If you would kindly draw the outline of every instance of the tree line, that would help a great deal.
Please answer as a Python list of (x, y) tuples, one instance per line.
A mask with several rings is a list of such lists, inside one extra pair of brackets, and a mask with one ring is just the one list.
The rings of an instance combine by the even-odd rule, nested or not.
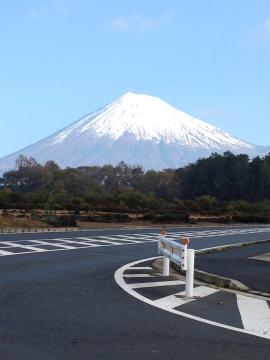
[(57, 210), (65, 209), (76, 212), (85, 211), (102, 211), (140, 213), (150, 217), (153, 212), (183, 214), (184, 217), (189, 213), (201, 213), (222, 214), (230, 212), (263, 213), (270, 211), (270, 153), (263, 158), (257, 157), (250, 159), (246, 154), (236, 155), (226, 151), (222, 156), (214, 152), (210, 157), (199, 159), (196, 163), (177, 169), (166, 169), (162, 171), (144, 171), (141, 166), (130, 166), (122, 162), (115, 166), (110, 165), (100, 166), (85, 166), (61, 169), (54, 161), (49, 161), (42, 165), (35, 160), (21, 155), (16, 162), (16, 169), (5, 173), (0, 179), (0, 209), (14, 208), (30, 210), (34, 209)]

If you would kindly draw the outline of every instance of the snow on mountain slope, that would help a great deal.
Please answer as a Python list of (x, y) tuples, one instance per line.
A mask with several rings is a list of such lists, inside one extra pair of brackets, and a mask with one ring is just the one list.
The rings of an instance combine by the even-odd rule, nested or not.
[(220, 145), (235, 146), (251, 147), (251, 145), (236, 139), (218, 129), (211, 125), (196, 119), (181, 111), (177, 110), (160, 99), (150, 96), (139, 94), (127, 93), (104, 108), (104, 110), (87, 116), (55, 137), (54, 144), (61, 143), (75, 132), (79, 135), (84, 133), (99, 138), (103, 136), (110, 136), (113, 140), (117, 140), (126, 133), (133, 134), (137, 140), (153, 140), (157, 142), (162, 140), (168, 143), (172, 143), (176, 142), (182, 145), (188, 145), (194, 147), (202, 147), (209, 148)]
[(14, 163), (19, 154), (35, 157), (38, 161), (42, 163), (48, 160), (54, 160), (64, 167), (69, 166), (116, 164), (123, 160), (130, 164), (140, 164), (146, 169), (176, 168), (196, 160), (200, 157), (207, 156), (214, 152), (220, 153), (229, 150), (235, 153), (246, 153), (252, 156), (265, 154), (270, 148), (253, 145), (235, 138), (215, 127), (174, 108), (165, 102), (155, 97), (141, 94), (135, 94), (129, 92), (114, 101), (102, 109), (88, 115), (62, 130), (26, 148), (4, 158), (0, 159), (0, 172), (5, 171), (14, 167)]

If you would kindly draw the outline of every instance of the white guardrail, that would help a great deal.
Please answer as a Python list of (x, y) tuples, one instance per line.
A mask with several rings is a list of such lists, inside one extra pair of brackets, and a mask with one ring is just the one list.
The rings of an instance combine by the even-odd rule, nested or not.
[(176, 241), (166, 239), (165, 235), (165, 231), (162, 231), (158, 241), (158, 251), (160, 255), (163, 255), (163, 276), (169, 276), (170, 261), (181, 267), (182, 270), (186, 271), (185, 288), (185, 296), (189, 298), (193, 297), (194, 271), (194, 265), (195, 249), (188, 249), (189, 239), (187, 238), (182, 239), (181, 243)]

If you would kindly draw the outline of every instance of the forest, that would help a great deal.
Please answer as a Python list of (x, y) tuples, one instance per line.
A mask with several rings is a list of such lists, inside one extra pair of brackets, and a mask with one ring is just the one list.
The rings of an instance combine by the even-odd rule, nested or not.
[(178, 169), (166, 169), (162, 171), (146, 171), (140, 166), (130, 166), (122, 162), (115, 166), (110, 165), (100, 166), (85, 166), (61, 169), (54, 161), (48, 161), (43, 166), (34, 159), (20, 155), (16, 162), (16, 169), (5, 173), (0, 179), (0, 207), (4, 214), (10, 209), (21, 209), (38, 214), (37, 210), (42, 210), (53, 220), (57, 211), (66, 211), (75, 218), (81, 217), (91, 221), (130, 221), (133, 214), (141, 219), (159, 222), (169, 222), (190, 221), (196, 217), (211, 216), (222, 222), (236, 221), (249, 222), (270, 222), (270, 153), (263, 158), (257, 157), (250, 159), (246, 154), (234, 155), (228, 151), (221, 155), (214, 153), (209, 157), (200, 159), (195, 163)]

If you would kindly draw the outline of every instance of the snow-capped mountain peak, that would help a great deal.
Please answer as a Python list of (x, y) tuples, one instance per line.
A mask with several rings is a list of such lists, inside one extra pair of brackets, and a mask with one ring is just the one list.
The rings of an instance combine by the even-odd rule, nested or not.
[(159, 98), (142, 94), (136, 94), (128, 92), (105, 107), (103, 111), (98, 111), (82, 119), (72, 127), (61, 132), (55, 139), (54, 144), (63, 141), (75, 131), (79, 134), (85, 133), (98, 138), (105, 136), (110, 136), (113, 140), (117, 140), (127, 133), (134, 135), (137, 140), (152, 140), (158, 143), (163, 140), (166, 143), (177, 143), (194, 147), (204, 147), (209, 149), (214, 146), (223, 145), (231, 146), (235, 147), (239, 146), (250, 147), (250, 145), (232, 137), (228, 134), (211, 125), (201, 121), (181, 111), (174, 108)]
[(209, 156), (212, 152), (222, 153), (228, 150), (234, 153), (245, 153), (251, 156), (263, 155), (269, 151), (269, 147), (264, 147), (253, 145), (238, 139), (219, 129), (214, 126), (193, 117), (171, 106), (159, 98), (147, 95), (128, 92), (103, 108), (85, 116), (69, 126), (42, 140), (30, 146), (4, 158), (0, 159), (0, 173), (13, 168), (16, 158), (21, 154), (34, 157), (41, 163), (50, 160), (54, 160), (62, 166), (78, 167), (84, 165), (93, 165), (116, 164), (123, 160), (129, 164), (140, 164), (146, 169), (153, 169), (176, 168), (196, 160), (201, 157)]

